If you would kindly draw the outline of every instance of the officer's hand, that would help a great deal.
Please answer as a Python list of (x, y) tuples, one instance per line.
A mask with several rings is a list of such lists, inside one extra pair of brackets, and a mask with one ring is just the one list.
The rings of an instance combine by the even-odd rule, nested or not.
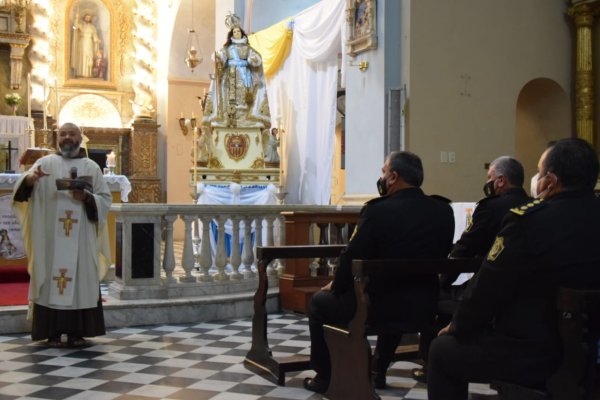
[(47, 176), (51, 175), (42, 170), (42, 169), (41, 165), (38, 165), (37, 169), (36, 169), (27, 175), (25, 179), (26, 181), (26, 185), (30, 187), (34, 185), (41, 177)]
[(321, 288), (322, 291), (331, 291), (332, 286), (332, 282), (334, 281), (330, 281), (329, 283)]
[(450, 332), (451, 326), (453, 324), (449, 323), (448, 325), (443, 328), (439, 331), (437, 336), (440, 336), (448, 334)]

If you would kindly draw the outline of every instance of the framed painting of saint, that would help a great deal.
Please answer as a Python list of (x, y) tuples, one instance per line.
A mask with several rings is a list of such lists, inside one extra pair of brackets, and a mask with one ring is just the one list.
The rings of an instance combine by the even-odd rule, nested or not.
[(349, 26), (349, 32), (347, 45), (349, 55), (354, 56), (368, 50), (377, 48), (376, 4), (376, 0), (347, 0), (347, 14)]
[(71, 86), (98, 86), (102, 87), (111, 86), (113, 81), (114, 59), (113, 54), (115, 46), (113, 46), (114, 38), (112, 5), (102, 0), (72, 0), (70, 6), (66, 8), (65, 20), (67, 25), (65, 31), (66, 35), (65, 46), (65, 55), (66, 83)]

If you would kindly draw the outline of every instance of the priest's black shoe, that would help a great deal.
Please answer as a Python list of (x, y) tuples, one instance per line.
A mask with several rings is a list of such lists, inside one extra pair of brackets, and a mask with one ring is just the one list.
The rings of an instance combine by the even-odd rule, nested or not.
[(324, 380), (317, 375), (313, 378), (305, 378), (303, 384), (304, 388), (311, 391), (318, 393), (323, 394), (327, 391), (329, 385), (328, 381)]

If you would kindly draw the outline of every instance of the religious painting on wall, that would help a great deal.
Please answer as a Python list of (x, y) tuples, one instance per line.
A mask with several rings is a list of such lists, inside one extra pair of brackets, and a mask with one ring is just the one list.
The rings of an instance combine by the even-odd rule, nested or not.
[(347, 14), (349, 26), (349, 32), (347, 45), (349, 54), (353, 56), (368, 50), (377, 48), (376, 6), (376, 0), (347, 0)]
[(67, 36), (66, 45), (66, 67), (67, 83), (78, 85), (107, 86), (112, 80), (112, 55), (113, 50), (111, 45), (113, 32), (111, 30), (111, 11), (106, 3), (102, 0), (73, 0), (67, 11), (66, 20), (68, 25), (66, 31)]

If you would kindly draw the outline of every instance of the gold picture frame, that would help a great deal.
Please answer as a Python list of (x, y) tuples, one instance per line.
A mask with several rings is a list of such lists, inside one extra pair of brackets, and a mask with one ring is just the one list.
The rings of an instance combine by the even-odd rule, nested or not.
[[(102, 89), (116, 89), (115, 79), (116, 61), (115, 53), (118, 34), (116, 24), (116, 13), (111, 1), (103, 0), (69, 0), (65, 9), (65, 87), (86, 87)], [(85, 34), (88, 41), (90, 36), (95, 37), (98, 43), (94, 49), (93, 63), (91, 67), (85, 67), (83, 61), (78, 61), (86, 51), (81, 49), (83, 45), (78, 45), (77, 41), (84, 41), (77, 36), (77, 28), (82, 33), (80, 26), (87, 24), (91, 26)], [(86, 14), (90, 15), (90, 21), (86, 21)]]
[(376, 1), (377, 0), (347, 0), (347, 17), (349, 25), (349, 32), (347, 44), (348, 48), (348, 55), (355, 56), (360, 53), (369, 50), (377, 48)]

